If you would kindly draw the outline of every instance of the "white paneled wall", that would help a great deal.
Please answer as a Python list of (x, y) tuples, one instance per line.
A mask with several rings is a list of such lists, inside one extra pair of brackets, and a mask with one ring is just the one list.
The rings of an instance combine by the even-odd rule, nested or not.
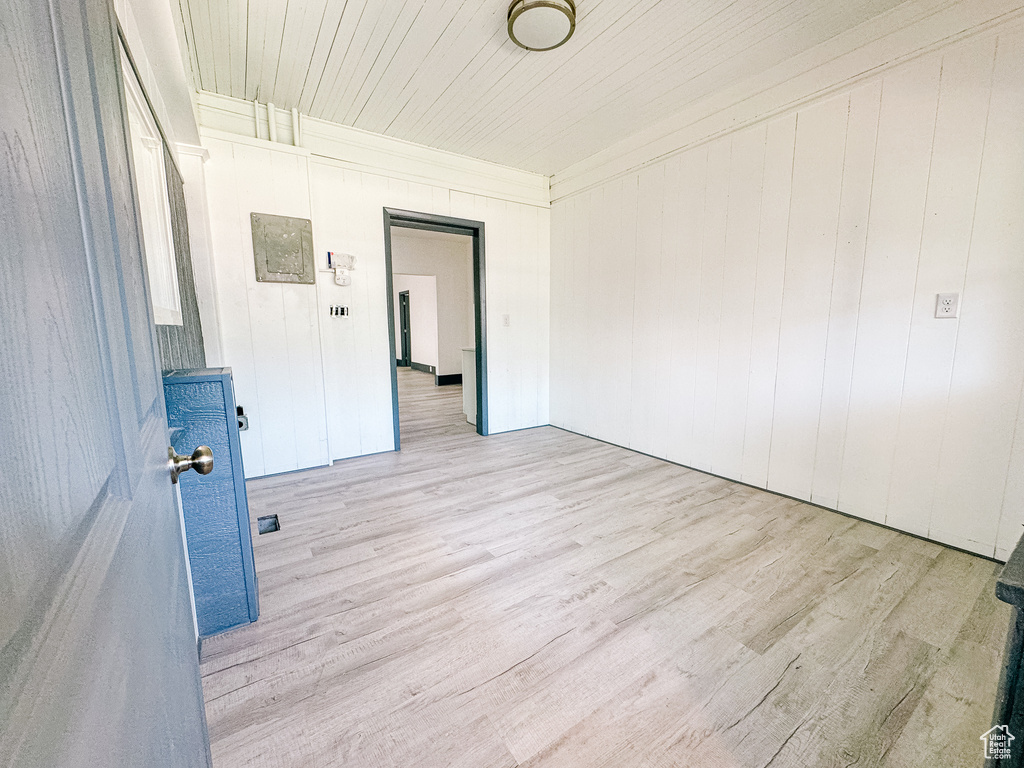
[[(630, 171), (555, 201), (552, 211), (552, 424), (810, 501), (982, 554), (1006, 558), (1024, 527), (1024, 43), (1019, 25), (958, 42), (788, 113)], [(933, 318), (938, 292), (961, 292), (959, 319)]]
[(320, 320), (315, 287), (308, 285), (256, 282), (249, 215), (253, 212), (305, 218), (311, 217), (308, 177), (309, 159), (301, 154), (282, 152), (248, 144), (203, 138), (211, 157), (205, 166), (223, 358), (215, 362), (232, 367), (236, 400), (249, 416), (249, 429), (240, 433), (246, 474), (250, 476), (278, 473), (327, 463), (329, 459), (323, 372), (318, 328)]
[[(314, 155), (305, 150), (205, 129), (202, 142), (211, 154), (206, 170), (223, 348), (222, 364), (233, 367), (237, 399), (250, 416), (250, 430), (242, 433), (246, 475), (255, 476), (326, 464), (330, 460), (390, 450), (394, 448), (383, 231), (384, 206), (483, 221), (485, 230), (489, 419), (491, 433), (548, 424), (548, 380), (550, 211), (545, 207), (460, 191), (467, 170), (460, 169), (460, 184), (447, 184), (441, 163), (434, 183), (420, 183), (431, 150), (416, 148), (419, 164), (407, 175)], [(325, 267), (326, 251), (353, 253), (357, 260), (350, 287), (336, 286), (331, 272), (317, 271), (317, 286), (255, 282), (249, 213), (254, 212), (311, 218), (318, 267)], [(386, 161), (397, 164), (409, 147), (396, 142)], [(349, 317), (328, 317), (328, 305), (348, 305)], [(376, 136), (361, 161), (389, 140)], [(500, 185), (493, 176), (480, 179), (480, 187)]]

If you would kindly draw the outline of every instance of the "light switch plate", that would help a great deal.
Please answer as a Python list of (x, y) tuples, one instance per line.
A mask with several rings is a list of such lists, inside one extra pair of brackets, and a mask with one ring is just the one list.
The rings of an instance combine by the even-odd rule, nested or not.
[(958, 317), (959, 293), (941, 293), (937, 295), (935, 314), (935, 318), (954, 318)]

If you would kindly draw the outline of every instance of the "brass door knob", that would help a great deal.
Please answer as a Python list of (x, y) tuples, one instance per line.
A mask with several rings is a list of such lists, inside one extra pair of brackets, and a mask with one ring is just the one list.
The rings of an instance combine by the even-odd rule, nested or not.
[(177, 455), (172, 447), (168, 449), (169, 467), (172, 483), (176, 484), (181, 473), (194, 469), (199, 475), (207, 475), (213, 470), (214, 458), (212, 450), (206, 446), (200, 446), (189, 456)]

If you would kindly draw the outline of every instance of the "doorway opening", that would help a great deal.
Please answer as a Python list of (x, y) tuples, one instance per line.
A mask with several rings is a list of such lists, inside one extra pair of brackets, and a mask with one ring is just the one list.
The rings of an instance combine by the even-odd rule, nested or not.
[[(477, 435), (488, 435), (486, 357), (484, 222), (389, 208), (383, 208), (389, 338), (391, 350), (392, 397), (395, 450), (400, 450), (401, 440), (399, 417), (399, 367), (403, 366), (403, 378), (409, 370), (427, 372), (433, 376), (432, 387), (462, 383), (467, 421), (475, 424)], [(423, 274), (429, 271), (403, 259), (404, 245), (415, 232), (462, 236), (448, 240), (461, 241), (464, 236), (469, 244), (467, 259), (465, 295), (472, 295), (472, 307), (466, 307), (464, 318), (454, 316), (446, 319), (439, 316), (439, 303), (450, 304), (447, 278), (438, 274)], [(418, 320), (419, 311), (433, 304), (434, 321)], [(418, 294), (427, 298), (417, 301)]]

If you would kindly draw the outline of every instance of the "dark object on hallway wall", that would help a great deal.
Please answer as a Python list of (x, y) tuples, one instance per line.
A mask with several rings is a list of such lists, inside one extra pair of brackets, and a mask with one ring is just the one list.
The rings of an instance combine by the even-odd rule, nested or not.
[(253, 250), (257, 281), (305, 284), (315, 284), (315, 275), (311, 220), (252, 212), (251, 219)]
[(163, 370), (194, 368), (205, 368), (206, 360), (190, 249), (183, 180), (166, 146), (164, 146), (166, 178), (182, 317), (182, 325), (156, 325), (160, 350), (161, 366)]

